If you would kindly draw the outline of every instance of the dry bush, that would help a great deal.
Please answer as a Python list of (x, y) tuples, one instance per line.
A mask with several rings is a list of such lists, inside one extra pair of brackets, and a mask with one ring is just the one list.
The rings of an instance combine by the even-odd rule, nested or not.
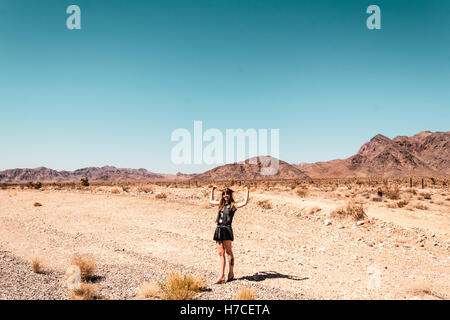
[(308, 190), (307, 190), (303, 188), (297, 188), (294, 190), (295, 192), (298, 196), (303, 198), (307, 196), (308, 194)]
[(155, 196), (156, 199), (163, 199), (167, 198), (167, 194), (165, 193), (157, 193)]
[(256, 293), (251, 289), (247, 288), (241, 288), (238, 293), (236, 297), (236, 300), (255, 300), (258, 298)]
[(394, 209), (394, 208), (398, 208), (398, 207), (397, 203), (388, 203), (386, 206), (386, 207)]
[(365, 212), (365, 210), (362, 203), (356, 203), (352, 201), (349, 201), (346, 208), (340, 208), (336, 210), (331, 213), (332, 216), (343, 217), (349, 217), (356, 221), (365, 219), (367, 216)]
[(267, 200), (261, 200), (257, 202), (257, 205), (262, 208), (265, 209), (272, 209), (272, 207), (271, 203)]
[(41, 203), (37, 202), (35, 202), (34, 205), (34, 207), (40, 207), (43, 205)]
[(313, 207), (309, 210), (309, 214), (311, 215), (321, 211), (322, 209), (318, 207)]
[(35, 273), (39, 273), (41, 272), (43, 267), (43, 263), (41, 259), (37, 257), (34, 257), (31, 261), (31, 267), (33, 272)]
[(424, 199), (428, 200), (431, 200), (431, 194), (429, 193), (422, 193), (420, 194)]
[(386, 197), (392, 200), (398, 200), (400, 197), (400, 188), (399, 190), (398, 186), (396, 186), (392, 188), (387, 188), (385, 192), (383, 193), (387, 196)]
[(156, 299), (160, 297), (161, 291), (160, 293), (160, 288), (157, 283), (153, 282), (143, 282), (139, 287), (137, 297), (139, 299)]
[(409, 202), (405, 200), (401, 200), (397, 202), (397, 206), (400, 208), (401, 208), (405, 207), (408, 203)]
[(116, 194), (120, 193), (120, 190), (117, 188), (113, 188), (111, 191), (112, 194)]
[(97, 285), (90, 283), (80, 283), (80, 288), (76, 289), (69, 290), (69, 294), (71, 299), (74, 300), (93, 300), (99, 298), (99, 290)]
[(145, 186), (140, 186), (137, 188), (138, 192), (149, 193), (153, 193), (153, 187), (150, 185), (143, 185)]
[(75, 255), (72, 259), (70, 263), (70, 265), (74, 265), (79, 267), (80, 269), (81, 279), (84, 281), (91, 279), (93, 277), (96, 270), (96, 264), (94, 258), (89, 256), (83, 257), (79, 255)]
[(165, 300), (188, 300), (193, 298), (195, 294), (205, 289), (206, 288), (206, 284), (202, 278), (195, 277), (190, 275), (186, 275), (182, 276), (177, 273), (171, 273), (164, 282), (160, 282), (159, 285), (161, 292), (160, 297)]
[(421, 210), (428, 210), (428, 207), (424, 205), (420, 204), (418, 205), (416, 205), (415, 208)]
[(374, 197), (373, 196), (372, 201), (377, 202), (382, 202), (382, 198), (378, 197)]

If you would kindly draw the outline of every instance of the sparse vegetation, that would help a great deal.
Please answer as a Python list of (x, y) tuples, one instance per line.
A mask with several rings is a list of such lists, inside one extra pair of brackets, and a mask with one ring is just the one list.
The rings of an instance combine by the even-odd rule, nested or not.
[(429, 200), (433, 199), (431, 198), (431, 194), (427, 192), (422, 193), (420, 194), (423, 198), (424, 199)]
[(305, 198), (308, 194), (308, 190), (307, 190), (303, 188), (297, 188), (296, 187), (295, 192), (299, 197)]
[(405, 207), (408, 203), (409, 202), (405, 200), (401, 200), (397, 202), (397, 206), (400, 208), (401, 208)]
[(80, 272), (82, 281), (86, 281), (91, 279), (93, 277), (96, 270), (96, 264), (94, 258), (90, 256), (87, 256), (75, 255), (71, 260), (70, 264), (73, 265), (77, 266), (80, 268)]
[(92, 283), (80, 283), (80, 288), (76, 289), (69, 290), (69, 294), (71, 299), (74, 300), (91, 300), (98, 299), (99, 297), (99, 290), (97, 285)]
[(257, 202), (257, 205), (262, 208), (265, 209), (272, 209), (272, 207), (271, 203), (267, 200), (261, 200)]
[(385, 192), (386, 197), (392, 200), (398, 200), (400, 197), (400, 188), (399, 190), (398, 186), (395, 186), (391, 188), (387, 188)]
[(167, 194), (166, 193), (162, 193), (160, 192), (156, 194), (155, 197), (157, 199), (163, 199), (167, 198)]
[(34, 273), (41, 273), (43, 268), (43, 264), (41, 259), (37, 257), (34, 257), (31, 261), (31, 268)]
[(116, 194), (120, 193), (120, 190), (118, 188), (115, 188), (111, 189), (111, 191), (112, 194)]
[(349, 217), (356, 221), (365, 219), (367, 216), (365, 212), (365, 210), (362, 203), (356, 203), (352, 201), (349, 201), (346, 207), (347, 208), (341, 208), (336, 210), (332, 212), (332, 216), (343, 217)]
[(28, 187), (32, 189), (40, 189), (42, 187), (42, 183), (38, 181), (39, 182), (30, 182), (28, 183)]
[(155, 299), (160, 298), (161, 294), (161, 290), (158, 284), (154, 282), (149, 282), (147, 281), (140, 284), (138, 291), (137, 298), (140, 299)]
[(420, 204), (416, 205), (415, 204), (415, 208), (421, 210), (428, 210), (428, 207), (424, 205)]
[(258, 298), (256, 293), (251, 289), (245, 287), (240, 289), (236, 297), (236, 300), (255, 300)]
[(89, 181), (87, 175), (85, 178), (81, 178), (81, 185), (85, 187), (88, 187), (89, 185)]
[(34, 205), (34, 207), (40, 207), (43, 205), (41, 203), (37, 202), (35, 202)]
[(196, 294), (206, 288), (206, 284), (202, 278), (195, 277), (190, 275), (186, 275), (182, 276), (177, 273), (170, 273), (165, 282), (160, 282), (159, 285), (161, 292), (160, 297), (165, 300), (189, 300), (193, 298)]

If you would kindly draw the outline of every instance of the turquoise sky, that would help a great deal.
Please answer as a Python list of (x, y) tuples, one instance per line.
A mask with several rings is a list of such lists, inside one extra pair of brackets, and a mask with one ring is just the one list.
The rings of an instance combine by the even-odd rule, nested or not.
[[(423, 130), (449, 131), (450, 118), (450, 0), (402, 1), (284, 1), (246, 0), (126, 1), (0, 0), (0, 108), (1, 112), (0, 141), (0, 169), (43, 166), (69, 170), (89, 166), (113, 165), (119, 167), (145, 168), (157, 172), (199, 172), (212, 167), (205, 165), (177, 166), (171, 163), (170, 152), (175, 143), (169, 140), (172, 131), (178, 128), (193, 130), (193, 120), (202, 120), (204, 129), (249, 128), (280, 128), (280, 158), (289, 162), (312, 162), (347, 157), (355, 153), (362, 144), (378, 133), (388, 136), (411, 135)], [(82, 30), (66, 29), (66, 8), (72, 4), (80, 5), (82, 15)], [(381, 7), (382, 30), (366, 29), (366, 8), (372, 3)]]

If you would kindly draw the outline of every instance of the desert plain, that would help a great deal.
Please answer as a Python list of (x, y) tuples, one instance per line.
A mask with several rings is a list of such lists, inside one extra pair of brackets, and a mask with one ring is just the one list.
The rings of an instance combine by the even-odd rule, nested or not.
[[(257, 299), (450, 299), (450, 191), (446, 182), (428, 183), (423, 189), (417, 183), (411, 188), (407, 181), (352, 179), (348, 181), (310, 179), (289, 183), (272, 182), (225, 184), (234, 188), (236, 200), (244, 199), (244, 184), (250, 187), (250, 203), (237, 211), (233, 221), (235, 266), (235, 280), (219, 285), (214, 284), (219, 272), (219, 259), (213, 237), (217, 208), (208, 204), (211, 184), (197, 185), (176, 182), (127, 185), (44, 185), (39, 189), (22, 186), (3, 187), (0, 193), (0, 299), (71, 299), (68, 290), (63, 284), (66, 269), (75, 255), (89, 256), (97, 266), (91, 281), (98, 288), (98, 299), (138, 299), (139, 287), (144, 283), (160, 283), (171, 273), (201, 277), (206, 283), (204, 290), (195, 294), (194, 299), (235, 299), (242, 287), (251, 290)], [(33, 272), (32, 260), (40, 263), (39, 272)]]

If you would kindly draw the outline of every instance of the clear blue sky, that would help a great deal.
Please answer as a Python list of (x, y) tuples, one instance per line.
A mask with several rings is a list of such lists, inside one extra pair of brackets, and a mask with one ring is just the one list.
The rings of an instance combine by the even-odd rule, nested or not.
[[(175, 128), (193, 129), (193, 120), (202, 120), (204, 128), (280, 128), (280, 158), (289, 162), (315, 162), (347, 157), (355, 153), (362, 144), (378, 133), (388, 136), (411, 135), (423, 130), (446, 131), (450, 129), (450, 0), (402, 1), (324, 1), (213, 0), (177, 1), (46, 0), (42, 1), (0, 0), (0, 7), (0, 169), (43, 166), (69, 170), (89, 166), (113, 165), (119, 167), (144, 168), (156, 172), (200, 172), (211, 166), (177, 166), (171, 163), (170, 152), (175, 143), (169, 140)], [(71, 4), (79, 5), (82, 12), (82, 29), (70, 31), (66, 27), (66, 8)], [(371, 3), (381, 7), (382, 30), (366, 29), (366, 9)]]

